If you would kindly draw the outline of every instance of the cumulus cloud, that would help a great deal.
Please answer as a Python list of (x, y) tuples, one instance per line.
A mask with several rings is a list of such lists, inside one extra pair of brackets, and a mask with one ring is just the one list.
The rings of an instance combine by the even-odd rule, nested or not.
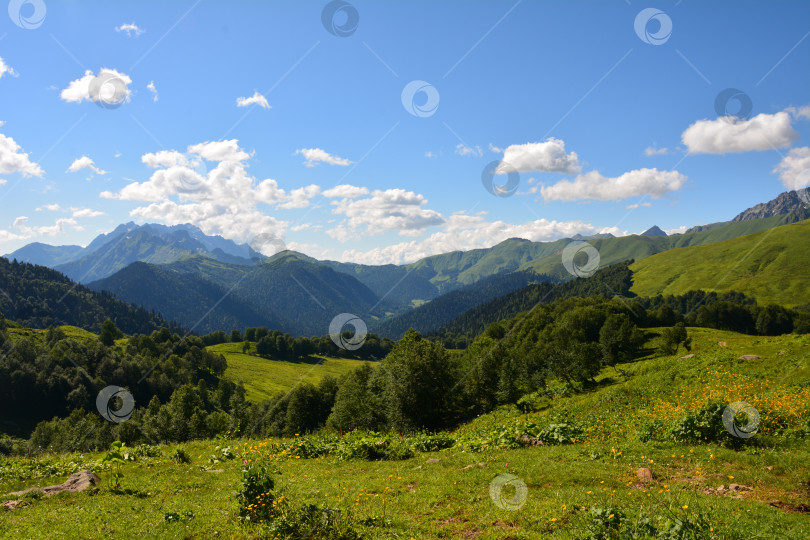
[(32, 176), (40, 177), (45, 173), (37, 163), (30, 161), (28, 154), (23, 152), (18, 144), (10, 137), (0, 134), (0, 174), (9, 174), (17, 172), (27, 177)]
[(147, 85), (147, 89), (152, 93), (154, 102), (157, 102), (159, 98), (154, 81), (149, 81), (151, 82)]
[(772, 171), (774, 174), (778, 174), (781, 181), (789, 190), (796, 190), (806, 188), (810, 185), (810, 147), (800, 147), (791, 149), (787, 156), (782, 159)]
[(350, 185), (348, 184), (342, 184), (323, 191), (323, 196), (330, 198), (348, 198), (350, 199), (359, 197), (368, 194), (369, 192), (368, 188)]
[(245, 151), (240, 148), (236, 139), (227, 140), (208, 142), (192, 145), (188, 147), (188, 152), (197, 154), (204, 159), (209, 161), (228, 162), (241, 162), (251, 157)]
[(670, 151), (667, 147), (660, 148), (652, 146), (645, 149), (645, 155), (649, 156), (660, 155), (664, 155), (670, 153)]
[(386, 190), (374, 190), (368, 197), (346, 198), (332, 202), (334, 214), (345, 216), (343, 221), (326, 233), (342, 242), (359, 235), (376, 235), (395, 230), (402, 236), (416, 236), (422, 233), (426, 228), (443, 224), (446, 220), (437, 212), (422, 207), (428, 203), (422, 195), (402, 189), (390, 189)]
[(253, 96), (249, 97), (238, 97), (236, 101), (237, 107), (246, 107), (254, 104), (259, 106), (265, 109), (270, 109), (271, 107), (267, 99), (263, 95), (256, 91)]
[(788, 112), (782, 111), (774, 114), (760, 114), (750, 119), (737, 119), (733, 117), (723, 117), (713, 120), (699, 120), (688, 127), (680, 136), (691, 154), (702, 153), (721, 154), (733, 152), (759, 151), (785, 147), (798, 138), (798, 133), (791, 127), (791, 117)]
[(16, 77), (17, 75), (13, 68), (7, 65), (4, 60), (0, 56), (0, 78), (7, 74), (7, 75)]
[(41, 207), (36, 208), (35, 210), (38, 211), (46, 210), (51, 211), (57, 211), (61, 210), (61, 206), (57, 203), (52, 203), (54, 204), (46, 204)]
[(125, 23), (115, 28), (116, 32), (123, 32), (127, 34), (127, 37), (137, 37), (146, 32), (133, 22), (131, 23)]
[(107, 174), (107, 171), (102, 170), (96, 167), (93, 160), (87, 156), (83, 155), (72, 163), (66, 172), (76, 172), (83, 169), (87, 169), (99, 175), (103, 175)]
[(188, 165), (188, 158), (183, 154), (173, 150), (163, 150), (158, 152), (144, 154), (141, 159), (144, 164), (151, 168), (168, 167), (183, 165)]
[(810, 106), (803, 106), (799, 107), (790, 107), (785, 110), (790, 113), (794, 118), (799, 119), (810, 119)]
[(519, 172), (556, 172), (573, 174), (581, 170), (577, 155), (574, 151), (566, 155), (565, 144), (561, 139), (550, 138), (542, 142), (511, 145), (504, 150), (504, 158), (496, 171), (502, 171), (503, 164), (509, 164)]
[(455, 149), (455, 154), (462, 156), (482, 156), (483, 152), (480, 146), (468, 147), (461, 143), (459, 143)]
[(63, 218), (57, 219), (53, 225), (31, 226), (28, 225), (29, 218), (26, 216), (19, 216), (13, 221), (12, 228), (17, 231), (5, 230), (0, 230), (0, 243), (15, 241), (27, 240), (32, 238), (44, 236), (58, 236), (68, 227), (81, 232), (83, 229), (74, 218)]
[(101, 211), (93, 210), (89, 208), (81, 208), (71, 207), (72, 215), (73, 218), (90, 218), (97, 217), (105, 215), (105, 213)]
[(683, 234), (690, 228), (684, 225), (683, 226), (677, 227), (677, 228), (664, 230), (664, 231), (667, 235), (682, 234)]
[(338, 259), (368, 264), (399, 264), (414, 261), (424, 257), (457, 250), (467, 250), (481, 248), (487, 248), (510, 238), (522, 238), (532, 241), (550, 241), (573, 236), (577, 234), (590, 235), (601, 233), (609, 233), (619, 236), (628, 234), (616, 228), (599, 228), (582, 221), (560, 221), (539, 219), (520, 224), (509, 223), (502, 221), (487, 221), (485, 212), (471, 215), (461, 211), (450, 215), (444, 227), (423, 240), (415, 240), (364, 251), (350, 249), (343, 252)]
[(321, 193), (321, 188), (318, 186), (313, 184), (303, 187), (294, 189), (290, 191), (287, 201), (278, 205), (282, 208), (288, 209), (299, 208), (303, 208), (309, 205), (310, 200)]
[(303, 155), (306, 160), (303, 164), (308, 167), (313, 167), (320, 162), (326, 163), (331, 165), (346, 166), (350, 165), (352, 161), (332, 155), (325, 151), (319, 148), (313, 148), (307, 149), (297, 149), (293, 155)]
[(113, 69), (102, 68), (96, 76), (90, 69), (86, 71), (83, 77), (69, 83), (68, 87), (62, 90), (60, 94), (61, 100), (78, 103), (85, 101), (112, 103), (129, 102), (131, 94), (129, 86), (132, 82), (130, 77)]
[[(282, 208), (300, 208), (310, 204), (310, 199), (320, 194), (320, 187), (313, 185), (286, 191), (280, 188), (274, 179), (259, 180), (248, 174), (246, 161), (251, 156), (240, 147), (237, 140), (225, 140), (189, 145), (185, 153), (174, 150), (166, 150), (142, 155), (142, 163), (155, 170), (147, 181), (133, 181), (116, 192), (106, 191), (99, 194), (103, 198), (152, 203), (135, 208), (130, 212), (131, 216), (148, 220), (156, 220), (170, 225), (192, 223), (208, 234), (216, 234), (239, 241), (247, 241), (257, 234), (268, 233), (281, 238), (288, 223), (265, 214), (256, 207), (262, 203)], [(204, 162), (212, 162), (207, 169)]]
[(592, 171), (578, 176), (572, 180), (562, 180), (550, 186), (543, 186), (540, 191), (542, 197), (546, 200), (573, 201), (590, 199), (603, 201), (623, 199), (636, 196), (648, 195), (654, 198), (660, 197), (670, 192), (679, 190), (686, 183), (687, 177), (676, 171), (659, 171), (655, 168), (644, 168), (627, 172), (615, 178), (605, 177), (597, 171)]

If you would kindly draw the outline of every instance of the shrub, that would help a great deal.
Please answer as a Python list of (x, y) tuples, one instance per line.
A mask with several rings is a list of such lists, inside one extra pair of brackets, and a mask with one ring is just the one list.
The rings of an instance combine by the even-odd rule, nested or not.
[(356, 459), (361, 459), (370, 461), (385, 460), (402, 460), (411, 458), (414, 454), (413, 450), (401, 438), (389, 435), (380, 436), (372, 433), (368, 436), (363, 436), (356, 438), (347, 438), (338, 448), (338, 457), (343, 460)]
[(266, 466), (262, 465), (250, 464), (242, 468), (241, 490), (237, 494), (237, 499), (240, 517), (244, 520), (254, 522), (269, 521), (275, 516), (277, 504), (284, 500), (283, 496), (277, 499), (274, 493), (274, 482)]
[(526, 431), (527, 435), (535, 437), (546, 444), (555, 445), (572, 444), (578, 441), (578, 438), (582, 435), (583, 431), (580, 427), (571, 422), (565, 421), (549, 424), (543, 427), (528, 425)]
[(677, 441), (691, 443), (716, 442), (728, 442), (730, 437), (722, 422), (722, 415), (727, 403), (715, 401), (709, 402), (700, 409), (695, 411), (690, 411), (680, 419), (676, 420), (670, 431), (670, 435)]
[(453, 447), (456, 443), (456, 438), (446, 432), (433, 434), (421, 433), (415, 434), (409, 437), (409, 441), (415, 451), (422, 452), (433, 452)]
[(337, 509), (324, 508), (314, 504), (305, 504), (293, 508), (287, 505), (283, 506), (277, 517), (269, 523), (269, 537), (293, 538), (304, 540), (313, 539), (338, 540), (357, 540), (361, 538), (360, 534), (353, 528), (350, 516)]
[(190, 463), (191, 459), (187, 452), (182, 448), (177, 448), (172, 455), (171, 460), (179, 464), (185, 464)]
[(665, 426), (661, 422), (654, 420), (648, 420), (641, 424), (638, 433), (638, 440), (641, 442), (648, 442), (651, 440), (660, 440), (665, 433)]

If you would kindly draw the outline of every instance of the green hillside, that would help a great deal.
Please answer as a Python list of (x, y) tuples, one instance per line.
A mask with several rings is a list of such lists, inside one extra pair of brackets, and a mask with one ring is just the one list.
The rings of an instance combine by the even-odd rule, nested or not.
[[(679, 360), (680, 355), (646, 358), (603, 371), (592, 391), (570, 395), (561, 393), (540, 412), (522, 413), (512, 405), (483, 416), (444, 436), (450, 448), (424, 452), (424, 435), (313, 435), (288, 439), (225, 439), (139, 447), (122, 466), (122, 487), (114, 488), (113, 467), (99, 462), (105, 453), (91, 452), (0, 459), (0, 493), (58, 483), (77, 470), (92, 468), (103, 480), (92, 497), (85, 493), (66, 493), (52, 497), (24, 496), (27, 507), (6, 513), (0, 521), (0, 535), (6, 538), (40, 538), (63, 532), (73, 537), (248, 538), (274, 537), (266, 523), (240, 522), (235, 494), (242, 489), (241, 472), (246, 463), (266, 467), (276, 484), (271, 497), (282, 497), (280, 525), (296, 527), (295, 509), (305, 504), (330, 509), (331, 534), (349, 527), (366, 538), (439, 538), (514, 539), (632, 538), (618, 533), (635, 531), (637, 538), (717, 539), (806, 538), (810, 535), (807, 506), (810, 454), (806, 440), (784, 435), (783, 424), (792, 429), (808, 417), (809, 336), (755, 337), (690, 327), (694, 357)], [(700, 408), (707, 398), (747, 401), (763, 413), (759, 432), (740, 450), (712, 443), (685, 443), (659, 438), (649, 429), (657, 422), (668, 429), (688, 411)], [(582, 434), (563, 444), (523, 444), (520, 438), (543, 427), (576, 424)], [(414, 454), (370, 462), (336, 452), (335, 448), (393, 447), (418, 447)], [(519, 497), (515, 490), (502, 492), (502, 499), (515, 501), (511, 509), (496, 505), (490, 489), (499, 474), (511, 474), (527, 487)], [(653, 481), (643, 484), (637, 475), (640, 468), (650, 469)], [(190, 461), (177, 460), (177, 450), (182, 450)], [(760, 358), (739, 360), (744, 353)], [(290, 532), (279, 537), (301, 538)]]
[(316, 384), (325, 376), (338, 377), (362, 365), (365, 361), (342, 358), (315, 357), (320, 363), (295, 362), (286, 360), (273, 360), (242, 353), (242, 343), (226, 343), (207, 347), (210, 352), (223, 355), (228, 363), (224, 378), (236, 382), (241, 381), (246, 390), (246, 398), (253, 401), (260, 401), (269, 399), (280, 392), (288, 391), (300, 383)]
[[(639, 260), (675, 248), (705, 245), (764, 231), (783, 225), (802, 221), (810, 218), (810, 209), (803, 208), (786, 214), (760, 219), (729, 223), (716, 224), (698, 231), (664, 237), (652, 237), (636, 235), (614, 238), (606, 238), (587, 240), (599, 251), (601, 267), (629, 259)], [(533, 259), (521, 265), (520, 270), (531, 270), (538, 273), (564, 279), (570, 278), (570, 274), (563, 267), (560, 256), (562, 250), (569, 241), (565, 240), (546, 245), (551, 246), (557, 245), (557, 249), (548, 254)]]
[(640, 260), (631, 265), (634, 275), (634, 284), (631, 291), (640, 296), (653, 296), (657, 294), (681, 294), (694, 289), (712, 290), (720, 292), (734, 290), (755, 297), (760, 304), (775, 303), (787, 306), (797, 306), (810, 303), (810, 251), (810, 221), (804, 221), (709, 245), (675, 249)]
[(160, 316), (120, 300), (112, 295), (94, 291), (71, 280), (61, 273), (46, 267), (0, 259), (0, 313), (23, 326), (34, 328), (45, 328), (51, 325), (72, 325), (97, 333), (105, 319), (112, 319), (118, 328), (128, 333), (149, 333), (164, 326), (169, 326), (174, 331), (181, 331), (176, 323), (169, 323)]

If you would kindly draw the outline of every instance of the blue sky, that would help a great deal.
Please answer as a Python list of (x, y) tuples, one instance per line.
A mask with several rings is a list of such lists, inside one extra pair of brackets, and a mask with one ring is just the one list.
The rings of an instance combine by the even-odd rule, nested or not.
[[(490, 246), (512, 236), (544, 241), (580, 233), (636, 234), (655, 224), (666, 230), (729, 219), (747, 207), (807, 183), (810, 166), (810, 2), (624, 2), (350, 2), (69, 2), (12, 0), (8, 15), (0, 14), (0, 230), (0, 254), (34, 241), (82, 245), (123, 222), (194, 223), (205, 232), (247, 242), (260, 233), (275, 235), (289, 247), (317, 257), (372, 263), (401, 263), (439, 252)], [(483, 170), (516, 171), (520, 181), (514, 193), (497, 188), (507, 177), (498, 173), (493, 195), (482, 184)], [(740, 100), (732, 98), (719, 115), (715, 98), (729, 87), (751, 110), (738, 111)], [(332, 34), (323, 23), (323, 10), (335, 10)]]

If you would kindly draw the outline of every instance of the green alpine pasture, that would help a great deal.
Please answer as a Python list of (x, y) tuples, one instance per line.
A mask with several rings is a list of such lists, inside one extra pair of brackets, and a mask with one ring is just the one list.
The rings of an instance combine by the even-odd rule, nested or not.
[[(0, 459), (0, 493), (61, 482), (71, 473), (90, 467), (103, 479), (97, 490), (46, 497), (27, 495), (25, 507), (0, 514), (0, 535), (4, 538), (272, 538), (302, 538), (283, 534), (285, 521), (295, 515), (280, 508), (314, 508), (334, 524), (330, 537), (313, 521), (313, 537), (338, 538), (549, 538), (570, 539), (615, 538), (809, 538), (808, 500), (810, 489), (808, 414), (810, 407), (810, 336), (757, 337), (700, 328), (689, 328), (693, 349), (662, 357), (652, 354), (637, 361), (603, 370), (594, 387), (578, 394), (562, 390), (553, 400), (501, 408), (440, 437), (388, 434), (317, 434), (286, 439), (243, 440), (223, 438), (182, 444), (138, 447), (125, 452), (118, 488), (112, 476), (118, 465), (100, 462), (106, 453), (66, 454)], [(675, 442), (665, 432), (710, 400), (747, 402), (758, 409), (762, 419), (755, 436), (738, 446), (709, 442)], [(241, 520), (237, 495), (242, 489), (242, 468), (262, 465), (275, 483), (270, 497), (282, 518), (272, 524)], [(248, 373), (252, 358), (220, 345), (235, 373)], [(322, 365), (300, 366), (322, 377), (329, 368), (330, 359)], [(648, 331), (650, 352), (660, 339), (656, 328)], [(652, 480), (644, 484), (637, 475), (640, 468), (650, 469)], [(441, 441), (442, 450), (425, 452), (427, 441)], [(300, 376), (299, 366), (287, 366), (289, 377)], [(502, 489), (496, 478), (511, 480)], [(251, 392), (273, 392), (271, 386)], [(277, 362), (255, 359), (271, 366)], [(399, 449), (386, 456), (385, 449)]]

